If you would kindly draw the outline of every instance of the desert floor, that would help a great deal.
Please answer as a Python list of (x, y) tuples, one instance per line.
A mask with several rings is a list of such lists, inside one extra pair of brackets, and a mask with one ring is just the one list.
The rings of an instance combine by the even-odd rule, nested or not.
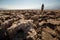
[(0, 40), (60, 40), (60, 10), (44, 10), (44, 11), (42, 14), (40, 10), (0, 10)]

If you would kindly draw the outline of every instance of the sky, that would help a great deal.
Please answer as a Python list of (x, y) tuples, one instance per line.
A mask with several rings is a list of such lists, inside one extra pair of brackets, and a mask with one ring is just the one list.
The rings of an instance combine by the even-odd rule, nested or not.
[(41, 5), (44, 4), (46, 10), (47, 9), (60, 9), (60, 0), (0, 0), (0, 8), (3, 9), (41, 9)]

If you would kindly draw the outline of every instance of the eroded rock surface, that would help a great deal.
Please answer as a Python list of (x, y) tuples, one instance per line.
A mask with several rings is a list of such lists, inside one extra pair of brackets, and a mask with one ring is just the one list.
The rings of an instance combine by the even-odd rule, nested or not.
[(60, 40), (60, 11), (56, 10), (58, 11), (44, 11), (42, 15), (40, 12), (40, 10), (0, 10), (0, 40)]

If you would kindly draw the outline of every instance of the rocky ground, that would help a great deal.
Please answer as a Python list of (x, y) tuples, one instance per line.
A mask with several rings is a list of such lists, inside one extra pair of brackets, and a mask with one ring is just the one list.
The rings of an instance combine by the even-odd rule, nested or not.
[(48, 10), (47, 12), (47, 10), (42, 13), (40, 13), (40, 10), (0, 10), (0, 40), (60, 40), (60, 11), (58, 10), (53, 10), (55, 11), (52, 10)]

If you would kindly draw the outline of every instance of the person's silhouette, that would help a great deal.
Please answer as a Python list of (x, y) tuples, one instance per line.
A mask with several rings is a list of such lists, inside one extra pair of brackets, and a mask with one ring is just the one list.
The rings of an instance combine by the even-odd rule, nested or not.
[(41, 13), (43, 13), (44, 8), (44, 4), (42, 4), (41, 9)]
[(42, 7), (41, 9), (43, 12), (44, 8), (44, 4), (42, 4)]

